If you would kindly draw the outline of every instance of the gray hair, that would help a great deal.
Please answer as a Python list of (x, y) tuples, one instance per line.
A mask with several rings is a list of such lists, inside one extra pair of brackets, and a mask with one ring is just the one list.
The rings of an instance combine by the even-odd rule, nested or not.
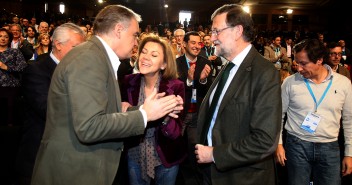
[(70, 39), (69, 35), (68, 37), (69, 32), (72, 32), (80, 35), (83, 37), (85, 37), (85, 34), (81, 28), (77, 25), (73, 23), (66, 23), (61, 25), (56, 28), (55, 29), (52, 36), (52, 43), (53, 49), (56, 48), (55, 43), (54, 41), (57, 40), (61, 43), (65, 43), (69, 41)]
[(175, 35), (177, 31), (181, 31), (184, 36), (185, 34), (185, 30), (178, 28), (180, 29), (176, 29), (174, 32), (174, 36)]
[(22, 33), (22, 28), (20, 24), (10, 24), (10, 26), (9, 27), (11, 31), (12, 27), (16, 26), (17, 27), (19, 28), (21, 33)]
[(49, 25), (47, 22), (43, 21), (41, 22), (40, 22), (39, 26), (43, 25), (44, 23), (46, 26), (50, 26)]
[(124, 6), (120, 5), (108, 5), (99, 12), (96, 17), (93, 24), (93, 29), (95, 34), (106, 34), (110, 32), (118, 23), (122, 23), (125, 27), (129, 27), (131, 19), (134, 18), (138, 23), (142, 20), (140, 15), (137, 14), (130, 9)]

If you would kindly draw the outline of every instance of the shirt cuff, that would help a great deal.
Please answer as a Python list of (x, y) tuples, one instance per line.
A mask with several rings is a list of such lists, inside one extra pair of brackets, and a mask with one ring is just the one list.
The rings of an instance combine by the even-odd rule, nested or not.
[(203, 84), (203, 85), (207, 83), (207, 78), (204, 79), (206, 80), (203, 80), (199, 79), (199, 83)]
[(141, 111), (143, 117), (145, 128), (147, 125), (147, 116), (146, 112), (143, 108), (143, 106), (142, 104), (139, 108), (140, 112)]
[(186, 79), (187, 86), (192, 86), (193, 85), (193, 81), (190, 81), (187, 77), (187, 81)]

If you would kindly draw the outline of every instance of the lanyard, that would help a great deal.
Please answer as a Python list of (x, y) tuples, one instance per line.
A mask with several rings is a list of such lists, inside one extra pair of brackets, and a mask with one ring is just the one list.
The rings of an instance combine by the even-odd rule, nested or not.
[(311, 95), (315, 103), (315, 112), (317, 112), (317, 109), (320, 104), (324, 98), (325, 98), (326, 94), (330, 88), (332, 83), (332, 76), (331, 79), (322, 96), (319, 101), (320, 102), (317, 102), (313, 92), (311, 88), (307, 79), (304, 79), (304, 80)]
[(206, 46), (205, 47), (206, 56), (208, 57), (212, 55), (211, 54), (212, 47), (208, 47), (210, 48), (210, 52), (208, 52), (208, 50)]
[[(189, 70), (190, 67), (190, 63), (189, 60), (186, 56), (185, 54), (186, 62)], [(194, 79), (192, 82), (192, 87), (194, 87), (194, 82), (193, 84)], [(194, 65), (196, 65), (195, 63)]]

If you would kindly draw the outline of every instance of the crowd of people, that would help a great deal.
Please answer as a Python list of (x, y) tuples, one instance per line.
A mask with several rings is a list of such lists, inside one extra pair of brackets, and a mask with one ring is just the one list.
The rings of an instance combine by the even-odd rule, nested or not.
[[(173, 28), (153, 29), (149, 25), (142, 32), (139, 26), (142, 17), (129, 8), (119, 5), (107, 5), (97, 14), (92, 25), (68, 22), (55, 26), (44, 21), (37, 25), (35, 18), (30, 19), (14, 17), (11, 24), (3, 25), (0, 29), (0, 73), (1, 99), (5, 100), (7, 109), (5, 124), (11, 127), (15, 122), (15, 114), (22, 110), (21, 140), (15, 164), (15, 184), (23, 185), (34, 184), (85, 184), (176, 185), (178, 177), (182, 177), (182, 184), (238, 184), (245, 185), (266, 184), (297, 185), (313, 183), (319, 185), (351, 184), (352, 162), (352, 115), (351, 56), (344, 39), (333, 42), (326, 42), (323, 34), (307, 34), (302, 38), (298, 32), (293, 35), (277, 33), (265, 36), (258, 34), (250, 15), (242, 10), (241, 5), (227, 4), (216, 9), (211, 17), (212, 24), (203, 28), (180, 24)], [(288, 178), (283, 179), (277, 169), (286, 169)], [(18, 98), (22, 99), (21, 109), (15, 106)]]

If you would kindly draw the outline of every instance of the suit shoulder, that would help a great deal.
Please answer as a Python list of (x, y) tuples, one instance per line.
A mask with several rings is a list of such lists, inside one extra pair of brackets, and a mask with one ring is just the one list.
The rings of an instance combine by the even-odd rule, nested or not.
[(171, 83), (177, 85), (184, 85), (183, 81), (182, 81), (178, 79), (172, 79), (168, 81)]
[(184, 55), (177, 58), (176, 59), (177, 62), (181, 62), (185, 61), (185, 56)]

